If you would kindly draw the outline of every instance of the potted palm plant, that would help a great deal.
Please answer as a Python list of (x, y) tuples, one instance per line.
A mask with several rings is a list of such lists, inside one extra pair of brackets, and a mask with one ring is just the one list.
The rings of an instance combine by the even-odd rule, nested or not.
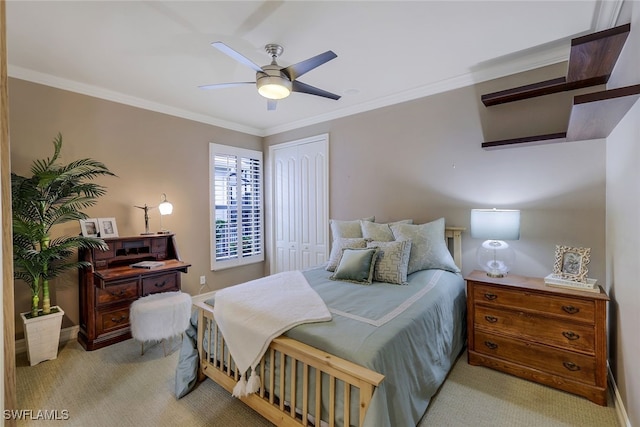
[[(51, 307), (49, 291), (49, 281), (63, 272), (87, 265), (73, 257), (76, 250), (82, 248), (93, 248), (108, 249), (103, 239), (78, 235), (52, 238), (52, 229), (58, 224), (88, 218), (82, 210), (95, 204), (97, 198), (105, 194), (105, 187), (90, 181), (99, 176), (106, 175), (115, 176), (104, 164), (91, 159), (81, 159), (62, 166), (57, 163), (62, 147), (62, 137), (59, 133), (54, 140), (54, 156), (43, 160), (35, 160), (32, 164), (30, 178), (11, 173), (14, 278), (23, 281), (30, 287), (32, 299), (31, 311), (22, 314), (27, 352), (30, 364), (34, 365), (42, 361), (56, 358), (63, 312), (60, 307)], [(44, 325), (51, 322), (53, 331)]]

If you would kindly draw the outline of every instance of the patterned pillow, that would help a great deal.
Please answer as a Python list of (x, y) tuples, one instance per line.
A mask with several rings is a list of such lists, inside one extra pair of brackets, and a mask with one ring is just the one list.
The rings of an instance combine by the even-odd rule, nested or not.
[(418, 225), (410, 224), (395, 224), (391, 226), (392, 231), (396, 240), (412, 240), (412, 245), (408, 268), (408, 274), (425, 269), (440, 269), (459, 273), (460, 269), (456, 265), (449, 251), (445, 241), (445, 221), (443, 217), (439, 219), (425, 224)]
[(378, 257), (375, 262), (374, 275), (374, 281), (403, 285), (407, 284), (407, 278), (408, 266), (412, 242), (407, 240), (389, 242), (371, 241), (367, 243), (367, 247), (377, 247), (380, 249)]
[[(339, 238), (359, 238), (363, 237), (361, 228), (360, 223), (361, 220), (346, 221), (330, 219), (330, 225), (332, 236), (334, 241)], [(375, 217), (371, 216), (373, 217), (363, 218), (362, 221), (374, 221)]]
[(362, 284), (371, 284), (374, 270), (375, 262), (378, 252), (378, 248), (370, 248), (358, 249), (344, 248), (339, 262), (334, 274), (329, 277), (332, 280), (339, 280)]
[(361, 237), (359, 238), (339, 238), (333, 241), (330, 255), (328, 263), (326, 267), (326, 271), (334, 271), (339, 262), (342, 252), (343, 248), (366, 248), (366, 240)]
[(361, 220), (360, 224), (362, 231), (362, 237), (375, 241), (379, 241), (386, 242), (395, 240), (392, 232), (390, 226), (395, 224), (405, 223), (410, 224), (414, 221), (410, 220), (403, 220), (395, 222), (389, 223), (378, 223)]

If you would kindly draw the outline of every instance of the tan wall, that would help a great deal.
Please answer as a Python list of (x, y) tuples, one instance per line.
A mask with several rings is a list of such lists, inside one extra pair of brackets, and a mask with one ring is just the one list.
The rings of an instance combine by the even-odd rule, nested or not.
[[(488, 151), (481, 149), (484, 133), (493, 140), (564, 131), (568, 120), (570, 95), (563, 94), (487, 108), (480, 101), (480, 94), (564, 75), (567, 67), (560, 65), (452, 91), (272, 136), (265, 138), (265, 146), (328, 132), (330, 137), (330, 218), (351, 219), (375, 215), (378, 221), (412, 218), (417, 222), (424, 222), (444, 216), (449, 225), (469, 227), (470, 208), (517, 208), (522, 210), (521, 240), (513, 242), (518, 262), (513, 273), (540, 276), (549, 274), (553, 265), (556, 243), (593, 249), (589, 275), (603, 282), (605, 277), (605, 145), (603, 140), (586, 141)], [(480, 242), (470, 238), (468, 232), (463, 235), (463, 260), (465, 273), (475, 268), (475, 252)]]
[[(99, 181), (108, 187), (108, 192), (94, 207), (86, 211), (91, 217), (115, 217), (120, 236), (136, 235), (144, 231), (144, 213), (133, 205), (158, 206), (162, 192), (174, 205), (173, 215), (163, 218), (163, 226), (176, 233), (179, 250), (183, 260), (192, 264), (188, 274), (183, 275), (183, 289), (191, 294), (199, 294), (199, 276), (206, 276), (208, 284), (204, 291), (216, 289), (256, 278), (263, 274), (263, 263), (217, 272), (210, 272), (209, 250), (208, 169), (208, 143), (214, 142), (261, 150), (261, 138), (200, 123), (94, 98), (16, 79), (9, 79), (9, 103), (12, 171), (23, 175), (28, 174), (33, 159), (50, 157), (53, 152), (52, 140), (59, 131), (63, 136), (63, 163), (87, 156), (103, 162), (119, 177), (103, 179)], [(79, 319), (77, 273), (54, 281), (53, 302), (62, 306), (67, 315), (66, 324), (77, 324)], [(16, 313), (28, 311), (30, 295), (28, 287), (16, 287)], [(69, 223), (56, 232), (76, 235), (80, 230), (78, 223)], [(150, 227), (153, 232), (159, 229), (158, 210), (150, 210)], [(22, 333), (22, 323), (17, 319), (17, 332)]]
[[(638, 284), (637, 269), (640, 262), (640, 172), (640, 102), (636, 102), (634, 106), (607, 139), (607, 201), (607, 225), (606, 229), (607, 249), (607, 285), (611, 301), (609, 305), (610, 355), (611, 367), (631, 425), (640, 426), (640, 372), (638, 358), (640, 351), (640, 335), (637, 330), (640, 323), (640, 288)], [(640, 2), (625, 2), (625, 17), (619, 24), (631, 22), (631, 31), (609, 83), (610, 88), (640, 84)]]

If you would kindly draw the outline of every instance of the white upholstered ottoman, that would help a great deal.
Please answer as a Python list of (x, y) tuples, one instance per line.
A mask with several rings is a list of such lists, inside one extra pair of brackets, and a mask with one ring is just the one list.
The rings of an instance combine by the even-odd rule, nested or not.
[(133, 302), (130, 308), (130, 321), (132, 338), (142, 343), (142, 354), (144, 354), (144, 343), (150, 341), (163, 341), (163, 352), (167, 355), (164, 345), (164, 340), (175, 337), (184, 333), (188, 327), (191, 314), (192, 300), (190, 294), (179, 292), (166, 292), (148, 295)]

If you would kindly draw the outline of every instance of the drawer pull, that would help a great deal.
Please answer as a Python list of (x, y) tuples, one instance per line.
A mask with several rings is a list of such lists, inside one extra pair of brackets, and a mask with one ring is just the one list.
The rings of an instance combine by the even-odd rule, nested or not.
[(493, 350), (498, 348), (498, 345), (496, 343), (489, 341), (484, 341), (485, 346)]
[(498, 296), (495, 294), (487, 292), (488, 293), (484, 293), (485, 300), (486, 299), (490, 301), (494, 301), (493, 300), (497, 299)]
[(490, 323), (495, 323), (499, 320), (498, 319), (497, 317), (486, 315), (488, 316), (484, 316), (485, 320), (489, 322)]
[(157, 288), (161, 288), (165, 286), (166, 285), (166, 281), (164, 281), (160, 283), (155, 283), (154, 287), (155, 286)]
[(118, 324), (123, 322), (127, 320), (127, 316), (126, 315), (122, 315), (119, 319), (114, 317), (111, 318), (111, 321), (114, 323)]
[(116, 297), (123, 296), (125, 294), (124, 290), (121, 289), (119, 292), (115, 292), (107, 291), (110, 295)]
[(563, 330), (562, 335), (569, 340), (576, 340), (580, 338), (580, 335), (575, 333), (571, 331), (564, 331)]
[(579, 312), (581, 310), (578, 308), (570, 305), (568, 306), (562, 306), (562, 309), (569, 314), (575, 314)]
[(572, 362), (563, 362), (563, 365), (567, 370), (572, 371), (579, 371), (581, 367)]

